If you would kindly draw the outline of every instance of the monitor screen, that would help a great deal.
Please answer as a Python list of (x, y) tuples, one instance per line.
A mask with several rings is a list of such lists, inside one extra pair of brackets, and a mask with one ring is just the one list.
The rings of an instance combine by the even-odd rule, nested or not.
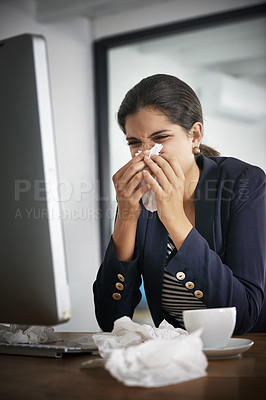
[(0, 212), (1, 230), (0, 236), (0, 322), (33, 325), (55, 325), (70, 319), (70, 304), (62, 221), (60, 215), (59, 186), (56, 156), (46, 42), (43, 36), (25, 34), (0, 41), (0, 151), (1, 173)]

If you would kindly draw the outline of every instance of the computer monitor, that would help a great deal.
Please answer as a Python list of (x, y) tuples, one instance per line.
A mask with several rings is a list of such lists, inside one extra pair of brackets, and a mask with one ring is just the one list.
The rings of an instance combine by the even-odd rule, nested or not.
[(39, 35), (24, 34), (0, 41), (0, 152), (1, 174), (0, 213), (0, 323), (35, 325), (55, 325), (70, 319), (70, 302), (62, 222), (60, 214), (59, 187), (50, 90), (47, 53), (45, 38)]

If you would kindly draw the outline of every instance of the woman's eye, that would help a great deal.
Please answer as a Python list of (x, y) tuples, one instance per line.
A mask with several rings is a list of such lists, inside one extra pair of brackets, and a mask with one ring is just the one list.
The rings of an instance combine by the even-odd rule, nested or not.
[(142, 144), (140, 142), (134, 141), (135, 142), (131, 141), (133, 142), (127, 142), (128, 146), (134, 147), (139, 146)]
[[(143, 144), (139, 141), (135, 140), (131, 140), (127, 141), (128, 146), (136, 148), (137, 147), (141, 147), (142, 145)], [(153, 143), (155, 143), (166, 140), (168, 137), (169, 139), (169, 135), (161, 135), (154, 137), (152, 140)]]
[(168, 138), (170, 136), (168, 135), (161, 135), (154, 138), (155, 143), (156, 141), (160, 141)]

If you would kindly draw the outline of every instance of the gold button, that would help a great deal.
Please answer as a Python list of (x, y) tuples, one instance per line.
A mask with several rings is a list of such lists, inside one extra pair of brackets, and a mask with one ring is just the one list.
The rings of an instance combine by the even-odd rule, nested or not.
[(189, 281), (185, 283), (186, 288), (189, 289), (193, 289), (195, 286), (193, 282)]
[(186, 277), (184, 272), (177, 272), (176, 274), (176, 278), (179, 280), (184, 280), (185, 278)]
[(125, 281), (125, 279), (123, 275), (122, 274), (118, 274), (117, 276), (120, 281), (123, 282)]
[(118, 293), (113, 293), (112, 296), (113, 299), (116, 300), (120, 300), (121, 299), (121, 295)]
[(194, 293), (195, 297), (200, 298), (204, 297), (203, 296), (203, 292), (199, 290), (196, 290)]
[(119, 290), (123, 290), (124, 289), (124, 285), (122, 283), (118, 282), (115, 284), (115, 287)]

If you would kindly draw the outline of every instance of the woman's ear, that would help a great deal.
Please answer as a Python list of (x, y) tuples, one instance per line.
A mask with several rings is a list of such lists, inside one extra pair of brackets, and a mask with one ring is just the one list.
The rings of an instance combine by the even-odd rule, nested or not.
[(201, 123), (199, 122), (195, 122), (197, 123), (194, 123), (190, 131), (190, 134), (192, 138), (192, 143), (193, 147), (199, 147), (200, 143), (202, 139), (203, 133), (203, 127)]

